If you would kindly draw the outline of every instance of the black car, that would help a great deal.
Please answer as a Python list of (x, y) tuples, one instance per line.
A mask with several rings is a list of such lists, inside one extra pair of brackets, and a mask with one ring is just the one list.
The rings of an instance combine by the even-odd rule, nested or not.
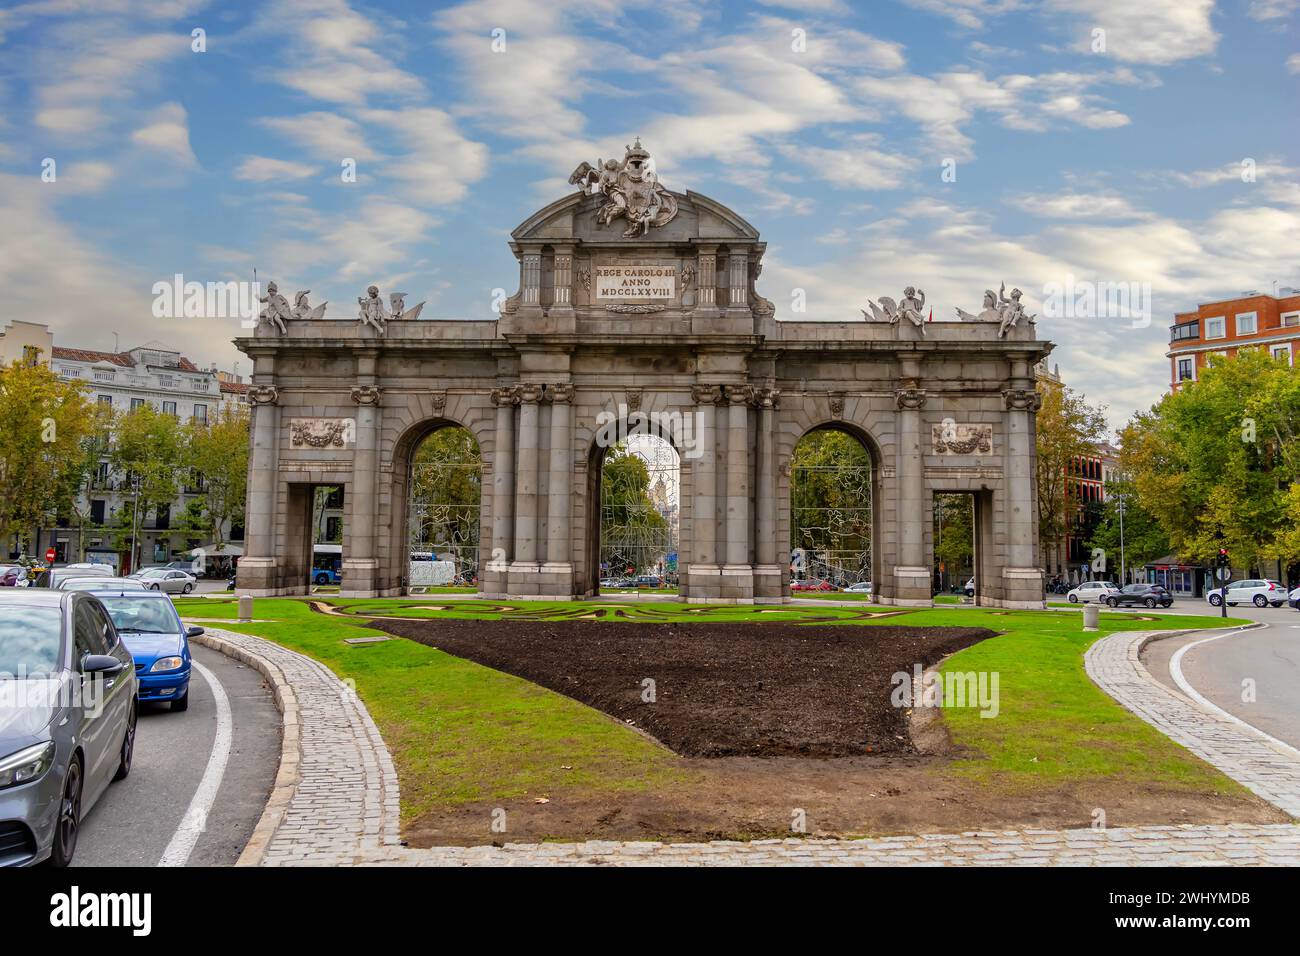
[(1151, 609), (1158, 605), (1165, 608), (1171, 607), (1173, 603), (1173, 597), (1166, 589), (1159, 585), (1147, 584), (1131, 584), (1106, 598), (1106, 604), (1112, 608), (1122, 605), (1141, 605)]

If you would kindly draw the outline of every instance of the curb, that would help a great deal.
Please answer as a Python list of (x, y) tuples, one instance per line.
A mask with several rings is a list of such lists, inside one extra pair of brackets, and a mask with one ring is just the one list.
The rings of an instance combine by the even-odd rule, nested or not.
[(296, 792), (301, 779), (300, 768), (302, 758), (300, 712), (296, 693), (279, 668), (272, 662), (211, 634), (204, 634), (192, 639), (196, 643), (239, 661), (259, 671), (271, 685), (275, 706), (282, 716), (282, 740), (280, 760), (272, 791), (252, 834), (235, 864), (240, 867), (261, 865), (267, 850)]

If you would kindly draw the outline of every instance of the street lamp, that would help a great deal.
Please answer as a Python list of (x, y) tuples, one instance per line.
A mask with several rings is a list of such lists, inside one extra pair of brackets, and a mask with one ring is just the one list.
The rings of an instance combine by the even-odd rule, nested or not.
[(1124, 514), (1127, 495), (1123, 494), (1117, 495), (1121, 552), (1121, 586), (1127, 585), (1126, 574), (1125, 551), (1124, 524)]

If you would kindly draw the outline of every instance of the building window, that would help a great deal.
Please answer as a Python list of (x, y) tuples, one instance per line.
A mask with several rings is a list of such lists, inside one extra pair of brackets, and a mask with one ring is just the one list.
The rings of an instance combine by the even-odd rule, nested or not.
[(1224, 338), (1226, 335), (1226, 321), (1225, 317), (1213, 317), (1205, 319), (1205, 339), (1211, 339)]
[(30, 367), (34, 367), (40, 363), (41, 350), (38, 346), (32, 345), (25, 345), (23, 348), (23, 355), (22, 359), (23, 365)]
[(1181, 382), (1195, 379), (1195, 363), (1194, 358), (1190, 357), (1177, 359), (1177, 379)]
[(1236, 332), (1239, 335), (1254, 335), (1257, 331), (1257, 312), (1237, 314), (1235, 318)]
[(1284, 327), (1293, 327), (1300, 326), (1300, 312), (1284, 313), (1281, 317), (1281, 325)]
[(1280, 360), (1284, 360), (1288, 365), (1292, 365), (1292, 349), (1290, 343), (1282, 343), (1284, 344), (1272, 346), (1271, 350), (1272, 358)]
[(98, 395), (97, 398), (98, 404), (102, 407), (111, 408), (113, 403), (112, 396), (106, 395)]
[(162, 412), (175, 418), (177, 413), (177, 405), (175, 401), (164, 401), (162, 404)]
[(93, 499), (90, 503), (90, 519), (93, 524), (101, 526), (105, 523), (106, 507), (106, 502), (102, 499)]
[(193, 419), (202, 424), (207, 424), (207, 404), (195, 404), (193, 407)]
[(130, 410), (134, 411), (144, 406), (145, 400), (141, 398), (132, 398), (130, 401)]
[(170, 520), (170, 505), (162, 505), (157, 507), (156, 512), (156, 529), (164, 530), (169, 528)]
[(1199, 328), (1199, 320), (1187, 323), (1177, 324), (1171, 327), (1171, 342), (1176, 342), (1184, 340), (1195, 339), (1199, 338), (1200, 333)]

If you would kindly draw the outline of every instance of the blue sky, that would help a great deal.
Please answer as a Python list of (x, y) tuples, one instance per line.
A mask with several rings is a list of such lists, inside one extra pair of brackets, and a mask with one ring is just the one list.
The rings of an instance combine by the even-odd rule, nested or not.
[[(618, 155), (639, 134), (668, 189), (700, 191), (738, 210), (770, 243), (759, 287), (783, 318), (855, 319), (867, 299), (921, 286), (940, 317), (958, 306), (977, 312), (984, 288), (1019, 285), (1035, 312), (1050, 282), (1149, 282), (1154, 303), (1149, 327), (1110, 317), (1040, 318), (1067, 382), (1109, 406), (1115, 423), (1157, 399), (1167, 385), (1166, 330), (1174, 311), (1248, 290), (1300, 285), (1299, 0), (904, 0), (747, 3), (483, 0), (454, 4), (317, 0), (247, 3), (189, 0), (37, 0), (0, 6), (0, 318), (49, 321), (60, 344), (102, 349), (160, 339), (205, 364), (250, 371), (231, 344), (237, 320), (153, 318), (152, 284), (180, 272), (189, 280), (276, 279), (284, 292), (308, 288), (340, 318), (370, 282), (427, 301), (424, 318), (490, 318), (494, 288), (514, 293), (518, 273), (505, 238), (530, 212), (568, 192), (567, 176), (580, 161)], [(807, 295), (807, 314), (791, 314), (796, 289)], [(356, 182), (342, 182), (343, 160), (356, 160)], [(56, 181), (41, 180), (43, 160), (56, 160)], [(194, 29), (205, 30), (206, 52), (192, 50)]]

